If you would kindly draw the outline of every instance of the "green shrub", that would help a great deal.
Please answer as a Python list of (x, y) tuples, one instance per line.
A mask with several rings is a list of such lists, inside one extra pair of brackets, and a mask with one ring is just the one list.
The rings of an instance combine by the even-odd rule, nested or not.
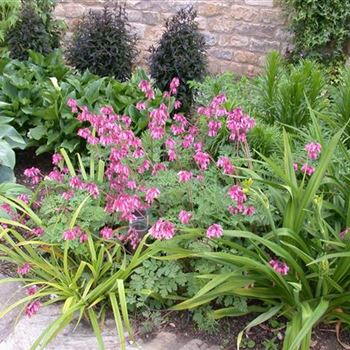
[(18, 13), (20, 8), (21, 2), (20, 0), (2, 0), (0, 4), (0, 47), (4, 45), (5, 43), (5, 37), (8, 30), (14, 26), (17, 21), (18, 17)]
[(28, 50), (32, 50), (40, 53), (47, 54), (59, 47), (60, 43), (61, 29), (60, 22), (54, 20), (52, 13), (55, 4), (51, 0), (47, 1), (31, 1), (23, 2), (18, 17), (16, 24), (6, 32), (6, 44), (11, 52), (11, 57), (22, 60), (26, 60), (28, 57)]
[(66, 52), (68, 62), (81, 71), (88, 69), (93, 73), (102, 76), (113, 76), (117, 79), (123, 81), (127, 80), (131, 75), (133, 63), (136, 55), (136, 36), (131, 34), (126, 13), (125, 8), (118, 4), (112, 7), (105, 5), (103, 12), (98, 12), (90, 10), (88, 14), (83, 17), (77, 25), (74, 31), (72, 40)]
[(328, 62), (343, 59), (344, 51), (344, 45), (349, 38), (350, 34), (350, 5), (349, 1), (339, 0), (311, 0), (307, 1), (293, 0), (284, 0), (289, 17), (289, 23), (290, 29), (293, 33), (294, 46), (292, 54), (294, 60), (298, 60), (301, 58), (315, 58), (322, 61)]
[(169, 85), (172, 79), (176, 77), (180, 79), (181, 84), (178, 93), (178, 98), (182, 101), (184, 110), (188, 110), (192, 103), (192, 91), (188, 83), (191, 80), (200, 80), (204, 78), (207, 70), (207, 66), (206, 45), (204, 36), (198, 31), (198, 23), (195, 21), (196, 13), (191, 6), (189, 9), (181, 9), (175, 16), (168, 18), (165, 24), (165, 30), (159, 42), (157, 47), (151, 47), (150, 64), (150, 71), (151, 75), (156, 81), (158, 86), (162, 91), (169, 90)]

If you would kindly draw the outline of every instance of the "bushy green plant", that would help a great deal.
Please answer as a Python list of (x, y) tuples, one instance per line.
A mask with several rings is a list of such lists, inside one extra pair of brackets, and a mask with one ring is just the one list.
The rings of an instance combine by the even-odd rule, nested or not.
[(178, 98), (182, 101), (184, 110), (188, 111), (192, 103), (192, 90), (187, 82), (193, 79), (197, 81), (203, 79), (207, 70), (206, 44), (204, 36), (198, 31), (198, 24), (195, 20), (196, 14), (192, 7), (188, 8), (179, 10), (176, 15), (167, 19), (165, 25), (165, 30), (157, 46), (151, 47), (150, 64), (150, 72), (152, 77), (156, 80), (158, 87), (162, 90), (169, 90), (171, 80), (176, 77), (180, 79), (181, 84), (178, 93)]
[(13, 171), (15, 166), (15, 154), (14, 149), (18, 148), (22, 150), (25, 146), (25, 142), (21, 136), (14, 127), (10, 125), (12, 119), (6, 117), (0, 116), (0, 184), (4, 182), (14, 181), (14, 175)]
[(289, 23), (290, 29), (293, 33), (294, 48), (292, 53), (295, 61), (301, 58), (314, 58), (328, 62), (334, 60), (339, 60), (343, 55), (345, 43), (348, 39), (350, 35), (350, 29), (349, 25), (350, 17), (350, 2), (341, 0), (311, 0), (307, 1), (293, 0), (284, 0), (289, 17)]
[[(63, 147), (70, 151), (82, 151), (84, 143), (76, 134), (79, 123), (75, 118), (67, 104), (70, 98), (75, 99), (80, 104), (98, 111), (99, 107), (106, 104), (111, 105), (116, 113), (129, 114), (135, 122), (135, 130), (142, 131), (147, 125), (148, 120), (144, 112), (135, 108), (134, 103), (142, 98), (142, 93), (137, 86), (141, 80), (147, 78), (143, 70), (136, 71), (129, 81), (122, 82), (109, 78), (101, 78), (88, 72), (80, 74), (65, 66), (59, 50), (45, 56), (30, 51), (29, 61), (10, 60), (6, 56), (0, 60), (0, 109), (3, 115), (13, 118), (12, 122), (24, 138), (28, 138), (28, 146), (37, 146), (37, 154), (58, 150)], [(150, 103), (150, 107), (157, 104), (162, 97), (160, 92), (156, 91), (155, 99)]]
[(272, 52), (267, 58), (266, 68), (260, 79), (256, 93), (258, 94), (257, 109), (266, 122), (271, 123), (279, 123), (298, 128), (309, 123), (310, 123), (308, 104), (314, 109), (318, 111), (322, 110), (327, 106), (326, 85), (325, 75), (321, 68), (314, 62), (307, 60), (301, 61), (297, 66), (287, 66), (281, 56), (276, 52)]
[(54, 8), (54, 2), (50, 0), (40, 1), (28, 0), (30, 1), (22, 2), (20, 12), (17, 20), (13, 27), (6, 32), (6, 44), (9, 48), (12, 57), (17, 59), (24, 60), (28, 59), (28, 50), (32, 50), (40, 53), (47, 54), (59, 47), (62, 27), (61, 24), (53, 19), (52, 12)]
[(102, 76), (114, 76), (117, 80), (125, 81), (131, 76), (133, 63), (136, 55), (136, 36), (131, 34), (125, 9), (126, 8), (116, 3), (113, 7), (106, 5), (101, 13), (99, 12), (90, 10), (88, 14), (83, 17), (77, 25), (74, 31), (72, 39), (66, 52), (68, 62), (81, 71), (88, 69), (93, 73)]
[(18, 17), (18, 13), (20, 8), (21, 2), (20, 0), (2, 0), (0, 4), (0, 46), (3, 46), (5, 42), (5, 37), (8, 30), (14, 26), (17, 21)]

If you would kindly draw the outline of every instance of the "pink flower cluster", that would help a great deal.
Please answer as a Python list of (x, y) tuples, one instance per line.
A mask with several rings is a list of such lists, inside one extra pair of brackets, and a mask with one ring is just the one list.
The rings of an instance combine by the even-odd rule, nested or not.
[(269, 262), (270, 266), (278, 273), (282, 275), (286, 275), (288, 274), (289, 268), (287, 264), (276, 259), (271, 259)]
[(36, 314), (39, 310), (41, 306), (41, 305), (40, 301), (36, 300), (36, 301), (29, 303), (26, 307), (25, 312), (28, 317), (31, 317)]
[(213, 238), (217, 238), (222, 236), (223, 234), (223, 229), (221, 225), (219, 224), (212, 224), (207, 230), (207, 237), (212, 239)]
[(17, 270), (17, 273), (21, 275), (23, 275), (28, 274), (31, 269), (31, 265), (28, 263), (23, 264), (21, 267), (20, 266)]
[(233, 175), (235, 171), (235, 169), (229, 157), (223, 156), (222, 156), (218, 159), (217, 164), (218, 167), (223, 169), (223, 173), (227, 175)]
[(149, 231), (150, 235), (156, 239), (163, 240), (167, 240), (172, 238), (175, 234), (175, 225), (169, 221), (163, 219), (159, 219), (150, 229)]
[(184, 211), (186, 210), (181, 210), (178, 217), (182, 225), (183, 223), (184, 225), (189, 223), (190, 219), (191, 219), (193, 214), (190, 212)]
[(151, 85), (148, 80), (142, 80), (139, 84), (139, 86), (140, 90), (144, 92), (146, 96), (147, 99), (151, 100), (155, 98), (155, 94)]
[(305, 151), (307, 152), (308, 156), (309, 159), (313, 160), (317, 160), (321, 151), (321, 144), (317, 143), (310, 143), (305, 146)]
[(236, 206), (229, 206), (228, 209), (232, 215), (241, 214), (242, 214), (246, 216), (250, 216), (254, 214), (256, 209), (252, 206), (246, 206), (245, 204), (248, 199), (241, 186), (237, 185), (233, 185), (235, 186), (230, 187), (228, 193), (229, 191), (229, 194), (230, 198), (236, 202)]
[(67, 230), (63, 233), (63, 239), (66, 240), (74, 240), (78, 238), (81, 243), (85, 243), (83, 242), (87, 241), (88, 237), (86, 233), (87, 232), (82, 231), (80, 227), (79, 228), (78, 226), (71, 229)]
[(24, 175), (29, 178), (32, 184), (35, 185), (39, 183), (41, 179), (41, 173), (39, 169), (35, 167), (32, 167), (24, 170)]
[(100, 235), (106, 240), (108, 240), (112, 238), (113, 236), (113, 229), (112, 229), (108, 227), (104, 227), (100, 232)]

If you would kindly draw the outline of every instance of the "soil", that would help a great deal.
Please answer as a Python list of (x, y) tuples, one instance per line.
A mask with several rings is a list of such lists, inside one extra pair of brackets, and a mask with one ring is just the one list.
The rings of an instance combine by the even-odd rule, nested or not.
[[(181, 312), (162, 312), (162, 320), (159, 326), (158, 323), (150, 333), (143, 333), (144, 322), (153, 322), (146, 319), (139, 319), (134, 322), (137, 334), (148, 341), (155, 337), (161, 331), (171, 332), (180, 335), (189, 339), (199, 339), (211, 345), (219, 345), (224, 350), (236, 350), (237, 337), (239, 333), (255, 316), (245, 316), (234, 318), (226, 318), (219, 320), (215, 332), (211, 333), (199, 330), (192, 320), (190, 312), (183, 311)], [(279, 320), (280, 324), (274, 329), (267, 323), (257, 326), (246, 332), (240, 347), (242, 349), (267, 350), (281, 350), (284, 334), (285, 320)], [(340, 350), (345, 349), (337, 342), (335, 326), (325, 325), (320, 325), (313, 333), (311, 350)], [(350, 331), (342, 331), (341, 340), (344, 344), (350, 344)]]

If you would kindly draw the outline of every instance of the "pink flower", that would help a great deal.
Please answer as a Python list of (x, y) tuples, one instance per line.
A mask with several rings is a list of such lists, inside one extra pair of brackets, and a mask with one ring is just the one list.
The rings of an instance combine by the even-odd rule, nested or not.
[(177, 100), (174, 102), (174, 108), (175, 110), (180, 108), (182, 104), (181, 101)]
[(28, 296), (36, 294), (38, 290), (38, 287), (35, 285), (31, 285), (33, 286), (28, 287), (26, 291), (26, 293)]
[(100, 232), (100, 234), (104, 239), (108, 240), (112, 238), (113, 234), (113, 229), (112, 229), (108, 227), (104, 227)]
[(234, 200), (238, 203), (236, 204), (244, 204), (242, 203), (246, 202), (247, 198), (242, 188), (238, 185), (233, 185), (229, 190), (229, 194), (232, 200)]
[(59, 183), (62, 183), (64, 179), (64, 175), (58, 170), (56, 169), (52, 171), (48, 174), (48, 178), (53, 181), (55, 181)]
[(40, 301), (36, 300), (36, 301), (29, 303), (26, 307), (25, 312), (28, 317), (31, 317), (36, 314), (39, 310), (41, 306), (41, 305)]
[(349, 231), (350, 230), (349, 227), (346, 227), (344, 230), (339, 233), (339, 236), (342, 240), (345, 236)]
[(141, 110), (145, 110), (146, 108), (146, 103), (144, 102), (138, 102), (136, 105), (136, 109)]
[(288, 274), (289, 268), (287, 264), (283, 262), (281, 262), (276, 259), (271, 259), (269, 262), (270, 266), (278, 273), (282, 275), (286, 275)]
[(321, 151), (321, 145), (318, 143), (310, 143), (305, 146), (305, 151), (307, 151), (308, 155), (308, 156), (311, 160), (315, 160), (318, 158)]
[(234, 166), (233, 166), (231, 161), (230, 158), (226, 157), (227, 156), (223, 156), (219, 158), (217, 162), (217, 166), (223, 169), (224, 174), (229, 175), (230, 175), (234, 174), (235, 170)]
[(63, 239), (66, 240), (74, 240), (82, 234), (82, 232), (80, 228), (78, 227), (74, 227), (74, 228), (67, 230), (63, 233)]
[(87, 241), (88, 239), (88, 235), (85, 233), (83, 233), (81, 234), (79, 239), (80, 243), (83, 243)]
[(177, 88), (179, 87), (180, 83), (180, 82), (179, 78), (175, 77), (174, 77), (170, 83), (170, 90), (171, 94), (176, 94), (177, 92)]
[(207, 169), (210, 162), (210, 159), (209, 154), (206, 153), (201, 151), (197, 151), (194, 156), (194, 159), (196, 163), (200, 168), (201, 170), (205, 170)]
[(57, 165), (61, 162), (63, 161), (63, 157), (58, 153), (54, 153), (56, 154), (53, 154), (52, 159), (52, 163), (53, 165)]
[(296, 171), (298, 171), (299, 167), (298, 163), (293, 163), (293, 169)]
[(98, 186), (94, 183), (87, 183), (86, 185), (85, 183), (84, 189), (88, 191), (92, 198), (96, 199), (98, 198), (100, 193), (99, 190)]
[(138, 232), (135, 229), (131, 228), (128, 231), (127, 237), (126, 241), (130, 242), (131, 247), (135, 250), (140, 241), (140, 237)]
[(67, 201), (68, 201), (72, 198), (74, 197), (74, 191), (72, 190), (68, 191), (62, 193), (62, 198)]
[(73, 189), (83, 189), (84, 187), (84, 185), (82, 181), (76, 176), (75, 176), (70, 179), (69, 184)]
[(24, 172), (24, 175), (30, 179), (32, 184), (38, 184), (40, 181), (40, 177), (41, 173), (39, 169), (34, 167), (23, 170), (25, 171)]
[(153, 202), (160, 194), (160, 190), (156, 188), (150, 188), (148, 189), (147, 189), (145, 198), (147, 203), (149, 204), (149, 205), (153, 203)]
[(77, 101), (71, 98), (69, 98), (67, 102), (67, 105), (71, 108), (71, 112), (73, 113), (77, 113), (78, 111), (77, 105)]
[(167, 168), (165, 164), (159, 163), (155, 163), (157, 164), (154, 164), (152, 171), (152, 175), (155, 176), (158, 172), (163, 171), (165, 171)]
[(309, 165), (306, 162), (302, 167), (301, 169), (303, 173), (305, 173), (309, 176), (310, 176), (315, 172), (315, 168), (314, 167)]
[(42, 227), (37, 227), (32, 230), (32, 231), (34, 235), (39, 237), (43, 235), (45, 231), (44, 230)]
[(155, 98), (155, 95), (151, 85), (147, 80), (143, 80), (139, 83), (138, 87), (139, 85), (140, 90), (144, 92), (146, 96), (146, 98), (150, 100)]
[(167, 240), (172, 238), (175, 234), (175, 228), (174, 224), (170, 222), (163, 219), (159, 219), (150, 229), (149, 232), (153, 238), (161, 240), (163, 239)]
[(230, 130), (230, 140), (235, 141), (242, 142), (246, 142), (246, 135), (255, 125), (255, 120), (247, 115), (244, 115), (240, 108), (236, 108), (236, 109), (228, 113), (228, 116), (226, 124), (228, 129)]
[(17, 196), (17, 199), (20, 200), (27, 205), (28, 205), (30, 201), (29, 202), (29, 198), (28, 195), (24, 194), (19, 194), (21, 195)]
[(182, 225), (183, 224), (188, 224), (188, 223), (192, 217), (192, 213), (190, 212), (184, 211), (186, 210), (181, 210), (178, 217)]
[(177, 174), (179, 178), (179, 182), (181, 183), (185, 183), (191, 180), (193, 175), (192, 172), (183, 170), (184, 171), (181, 171)]
[(219, 224), (212, 224), (207, 230), (207, 237), (210, 238), (217, 238), (222, 236), (223, 234), (223, 229), (221, 225)]
[(215, 120), (213, 121), (209, 121), (208, 126), (209, 130), (208, 131), (208, 136), (213, 137), (217, 136), (217, 134), (220, 129), (222, 125), (220, 121)]
[(17, 270), (17, 273), (21, 275), (25, 275), (25, 274), (29, 273), (30, 269), (31, 269), (31, 265), (28, 263), (23, 264), (21, 267), (20, 266)]
[(249, 207), (245, 207), (243, 213), (244, 215), (248, 216), (252, 216), (255, 212), (255, 207), (253, 206), (247, 206)]

